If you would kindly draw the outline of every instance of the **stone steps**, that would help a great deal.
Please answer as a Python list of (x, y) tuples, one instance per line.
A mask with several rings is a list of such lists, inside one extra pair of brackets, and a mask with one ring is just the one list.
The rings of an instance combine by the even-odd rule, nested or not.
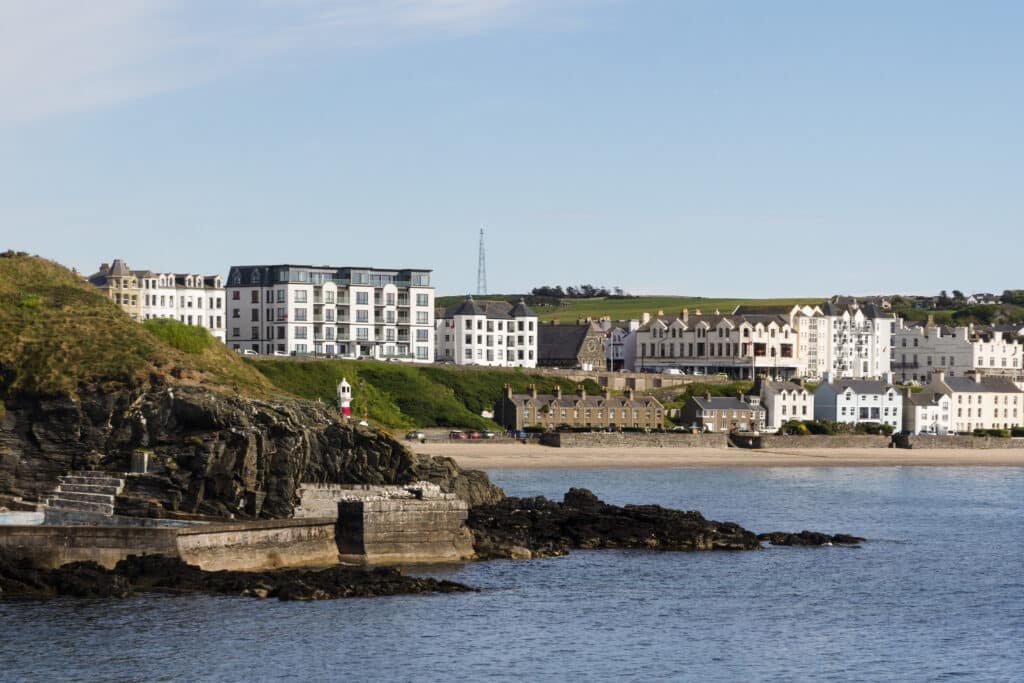
[(53, 493), (46, 501), (48, 507), (59, 510), (96, 513), (109, 516), (113, 515), (116, 496), (124, 490), (125, 480), (119, 473), (80, 471), (59, 477), (59, 485)]

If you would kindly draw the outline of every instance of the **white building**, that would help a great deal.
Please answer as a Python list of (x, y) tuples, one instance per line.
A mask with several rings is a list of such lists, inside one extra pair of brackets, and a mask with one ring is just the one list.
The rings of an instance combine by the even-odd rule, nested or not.
[(942, 372), (948, 377), (963, 376), (977, 370), (983, 374), (1020, 378), (1024, 368), (1024, 348), (1015, 334), (987, 328), (935, 326), (930, 320), (926, 323), (898, 327), (894, 336), (894, 352), (892, 366), (895, 377), (902, 382), (916, 381), (925, 383), (933, 373)]
[(777, 431), (787, 422), (791, 420), (803, 421), (814, 419), (815, 396), (803, 384), (802, 379), (799, 383), (793, 382), (780, 382), (759, 378), (754, 387), (753, 393), (760, 397), (760, 402), (766, 412), (764, 429), (768, 431)]
[(950, 414), (950, 431), (969, 433), (976, 429), (1010, 429), (1024, 425), (1024, 390), (1005, 377), (985, 377), (979, 372), (973, 372), (965, 376), (948, 376), (941, 372), (935, 372), (921, 393), (933, 394), (940, 393), (948, 397)]
[(895, 388), (888, 380), (837, 379), (832, 383), (827, 376), (826, 381), (817, 387), (814, 393), (814, 416), (816, 420), (828, 420), (839, 423), (874, 423), (890, 425), (896, 432), (902, 428), (902, 398)]
[(537, 364), (537, 336), (538, 316), (521, 300), (513, 306), (505, 301), (475, 301), (470, 297), (461, 303), (450, 307), (436, 321), (436, 360), (449, 361), (459, 365), (476, 365), (498, 367), (521, 367), (534, 368)]
[(951, 400), (949, 395), (933, 388), (929, 387), (919, 392), (915, 392), (909, 387), (904, 390), (903, 403), (903, 431), (912, 434), (926, 434), (943, 435), (952, 432), (951, 411)]
[(226, 341), (225, 326), (226, 316), (225, 305), (225, 291), (221, 275), (204, 276), (199, 274), (158, 272), (141, 270), (134, 272), (138, 279), (142, 320), (169, 318), (188, 324), (207, 328), (211, 334), (222, 342)]
[(638, 319), (613, 321), (608, 318), (603, 318), (598, 321), (598, 325), (605, 333), (605, 370), (634, 370), (633, 366), (636, 352), (637, 331), (642, 324)]
[(312, 354), (332, 357), (392, 359), (424, 363), (432, 362), (434, 355), (434, 291), (430, 283), (431, 271), (426, 269), (381, 269), (365, 267), (337, 267), (282, 264), (284, 265), (231, 266), (227, 284), (227, 343), (237, 351), (249, 350), (265, 354)]
[(799, 340), (798, 356), (804, 359), (806, 377), (816, 379), (827, 375), (837, 378), (879, 378), (890, 371), (892, 336), (897, 326), (897, 318), (872, 301), (861, 305), (853, 298), (843, 298), (834, 302), (830, 301), (814, 306), (773, 307), (739, 306), (733, 315), (762, 314), (770, 313), (784, 317), (797, 332)]
[(752, 378), (759, 374), (766, 374), (771, 377), (789, 378), (804, 375), (806, 360), (800, 356), (797, 331), (785, 315), (772, 314), (704, 315), (698, 310), (692, 316), (685, 308), (679, 316), (665, 316), (660, 312), (638, 328), (636, 335), (635, 368), (659, 371), (669, 368), (677, 368), (687, 373), (702, 374), (725, 373), (733, 377)]

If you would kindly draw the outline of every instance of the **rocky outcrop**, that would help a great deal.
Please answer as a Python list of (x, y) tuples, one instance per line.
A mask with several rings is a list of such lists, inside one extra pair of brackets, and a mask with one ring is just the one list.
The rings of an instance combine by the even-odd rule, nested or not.
[(699, 512), (673, 510), (654, 505), (628, 505), (620, 507), (604, 503), (588, 490), (575, 488), (566, 493), (561, 504), (544, 498), (507, 498), (497, 503), (471, 509), (467, 523), (474, 535), (474, 547), (480, 559), (556, 556), (566, 554), (570, 549), (637, 548), (661, 550), (746, 550), (759, 548), (760, 544), (755, 534), (733, 523), (707, 520)]
[(844, 534), (831, 535), (819, 532), (805, 530), (798, 533), (784, 532), (770, 532), (757, 535), (759, 540), (768, 542), (772, 545), (779, 546), (814, 546), (837, 545), (857, 545), (866, 540), (860, 537)]
[(78, 562), (55, 569), (35, 569), (30, 564), (6, 561), (0, 556), (0, 597), (49, 597), (61, 595), (80, 597), (127, 597), (134, 594), (157, 591), (181, 593), (193, 592), (291, 600), (313, 600), (441, 592), (446, 593), (472, 591), (471, 587), (450, 581), (406, 576), (394, 568), (363, 570), (339, 566), (321, 570), (282, 570), (262, 572), (245, 572), (229, 571), (207, 572), (176, 559), (159, 556), (133, 556), (119, 562), (112, 571), (91, 562)]
[(151, 474), (130, 478), (117, 503), (117, 513), (148, 517), (199, 515), (246, 517), (289, 517), (297, 502), (296, 489), (303, 482), (393, 484), (425, 480), (439, 484), (447, 492), (456, 492), (472, 505), (500, 500), (501, 491), (489, 483), (484, 473), (464, 473), (449, 459), (418, 459), (396, 440), (375, 429), (344, 424), (326, 404), (286, 399), (272, 401), (222, 395), (199, 386), (157, 383), (147, 388), (106, 392), (100, 387), (81, 387), (75, 397), (43, 398), (24, 396), (6, 397), (6, 409), (0, 416), (0, 493), (41, 501), (54, 489), (59, 477), (73, 470), (129, 471), (132, 452), (141, 449), (150, 452)]

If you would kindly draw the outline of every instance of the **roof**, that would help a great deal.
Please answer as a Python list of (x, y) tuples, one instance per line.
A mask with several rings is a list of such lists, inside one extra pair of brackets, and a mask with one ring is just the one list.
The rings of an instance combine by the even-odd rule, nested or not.
[(983, 377), (981, 382), (977, 382), (971, 377), (956, 376), (944, 378), (944, 382), (953, 392), (962, 393), (1024, 393), (1015, 383), (1008, 379), (1000, 377)]
[(759, 385), (762, 395), (766, 391), (769, 393), (779, 393), (783, 391), (792, 392), (806, 392), (810, 393), (807, 388), (794, 382), (787, 381), (760, 380)]
[(858, 394), (881, 394), (894, 387), (890, 384), (879, 380), (849, 379), (840, 379), (823, 386), (831, 386), (837, 393), (841, 393), (849, 389)]
[(765, 411), (762, 405), (755, 405), (741, 400), (737, 397), (717, 397), (695, 396), (691, 399), (702, 409), (709, 410), (754, 410)]
[(640, 331), (649, 331), (655, 323), (660, 322), (667, 326), (679, 321), (687, 329), (693, 329), (702, 323), (711, 328), (715, 328), (724, 320), (737, 327), (744, 323), (754, 326), (761, 324), (765, 326), (774, 323), (780, 327), (790, 325), (787, 316), (773, 313), (757, 312), (726, 315), (721, 314), (711, 315), (689, 315), (684, 322), (680, 316), (655, 316), (639, 328)]
[(936, 406), (941, 398), (946, 395), (942, 393), (924, 390), (920, 392), (912, 393), (908, 396), (904, 396), (906, 400), (913, 405), (920, 406)]
[(109, 275), (114, 276), (127, 276), (132, 275), (132, 271), (128, 267), (126, 263), (120, 259), (114, 259), (109, 271)]
[(662, 403), (652, 396), (645, 396), (629, 398), (622, 396), (605, 397), (601, 395), (581, 397), (577, 394), (563, 394), (560, 398), (552, 394), (538, 394), (535, 398), (528, 394), (512, 394), (511, 400), (522, 403), (532, 402), (536, 404), (553, 405), (566, 408), (580, 406), (590, 408), (638, 406), (663, 408)]
[(537, 355), (538, 363), (554, 361), (569, 361), (576, 362), (585, 340), (592, 331), (598, 333), (603, 341), (604, 332), (590, 322), (583, 324), (546, 324), (538, 326), (537, 345)]
[(512, 317), (536, 317), (536, 313), (526, 305), (525, 300), (521, 298), (512, 309), (511, 313)]
[(440, 317), (447, 319), (465, 315), (476, 316), (486, 315), (489, 319), (509, 320), (520, 317), (536, 317), (535, 313), (527, 307), (522, 300), (514, 306), (505, 301), (476, 301), (470, 296), (464, 301), (448, 307)]

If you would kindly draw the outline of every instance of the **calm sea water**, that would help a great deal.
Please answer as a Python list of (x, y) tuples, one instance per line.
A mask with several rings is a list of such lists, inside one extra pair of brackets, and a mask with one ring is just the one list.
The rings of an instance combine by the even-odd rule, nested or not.
[(559, 497), (570, 485), (587, 486), (611, 503), (648, 502), (703, 511), (708, 517), (738, 522), (756, 531), (811, 529), (859, 534), (872, 539), (861, 548), (775, 549), (745, 553), (655, 553), (640, 551), (577, 551), (567, 558), (480, 563), (422, 571), (482, 587), (478, 594), (292, 603), (233, 598), (151, 596), (123, 601), (59, 599), (41, 603), (0, 602), (0, 678), (4, 680), (213, 680), (217, 681), (422, 680), (1024, 680), (1024, 468), (764, 469), (584, 470), (494, 471), (491, 476), (511, 494)]

